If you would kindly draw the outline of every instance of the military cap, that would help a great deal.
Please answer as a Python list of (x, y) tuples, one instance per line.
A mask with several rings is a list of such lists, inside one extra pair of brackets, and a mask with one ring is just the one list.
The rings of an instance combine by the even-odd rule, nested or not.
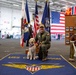
[(42, 24), (41, 23), (40, 28), (44, 28), (44, 25)]

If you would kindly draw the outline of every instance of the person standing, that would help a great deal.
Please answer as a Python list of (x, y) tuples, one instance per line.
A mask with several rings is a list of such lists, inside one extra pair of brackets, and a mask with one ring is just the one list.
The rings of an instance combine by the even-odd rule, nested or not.
[(47, 57), (48, 53), (48, 49), (50, 48), (50, 36), (49, 32), (46, 31), (44, 27), (45, 26), (41, 24), (39, 28), (39, 32), (37, 34), (35, 38), (36, 44), (40, 45), (39, 46), (39, 51), (38, 55), (39, 59), (42, 59), (40, 60), (45, 61)]
[(69, 61), (74, 61), (74, 57), (76, 56), (76, 29), (74, 29), (74, 35), (71, 36), (70, 41), (70, 54)]
[(29, 30), (30, 38), (34, 37), (33, 36), (32, 24), (31, 26), (30, 24)]

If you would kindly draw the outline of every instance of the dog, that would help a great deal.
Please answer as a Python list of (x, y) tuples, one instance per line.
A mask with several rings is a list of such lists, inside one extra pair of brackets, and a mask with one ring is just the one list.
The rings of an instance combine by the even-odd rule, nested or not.
[(36, 52), (35, 39), (34, 38), (30, 38), (29, 41), (29, 49), (27, 55), (27, 59), (33, 60), (31, 59), (35, 60), (36, 59), (35, 55), (36, 57)]

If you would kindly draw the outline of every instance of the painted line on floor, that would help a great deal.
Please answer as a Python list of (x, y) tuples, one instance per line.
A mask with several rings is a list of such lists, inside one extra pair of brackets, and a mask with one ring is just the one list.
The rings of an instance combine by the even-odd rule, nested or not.
[(7, 54), (7, 55), (1, 58), (0, 61), (4, 59), (5, 58), (11, 54)]
[(63, 59), (71, 65), (76, 69), (76, 66), (75, 66), (66, 59), (61, 55), (60, 55)]

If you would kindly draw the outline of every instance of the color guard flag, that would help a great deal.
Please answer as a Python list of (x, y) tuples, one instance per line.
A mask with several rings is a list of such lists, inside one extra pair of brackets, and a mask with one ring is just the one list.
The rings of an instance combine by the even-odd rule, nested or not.
[[(24, 4), (24, 0), (22, 0), (22, 13), (21, 26), (21, 35), (20, 44), (23, 48), (24, 47), (24, 43), (23, 45), (25, 38), (26, 40), (26, 36), (28, 35), (24, 36), (25, 32), (24, 33), (25, 29), (24, 31), (25, 27), (25, 25), (29, 23), (30, 23), (29, 13), (28, 8), (27, 0), (26, 0), (26, 4)], [(28, 36), (28, 38), (29, 38), (29, 37)]]
[[(29, 40), (29, 36), (31, 36), (29, 35), (29, 27), (28, 27), (28, 23), (30, 23), (29, 10), (28, 10), (28, 3), (27, 3), (27, 0), (26, 0), (26, 4), (25, 4), (25, 14), (26, 16), (25, 17), (26, 17), (26, 21), (24, 25), (26, 25), (24, 26), (24, 42), (26, 42), (27, 40)], [(28, 29), (26, 30), (26, 29)], [(27, 31), (28, 30), (28, 31)]]
[(39, 22), (38, 11), (37, 2), (36, 0), (35, 10), (34, 23), (34, 36), (35, 38), (37, 31), (38, 33), (39, 26)]
[(46, 30), (50, 33), (50, 11), (49, 4), (46, 0), (45, 5), (45, 6), (43, 14), (41, 23), (44, 25)]
[(24, 0), (22, 0), (22, 12), (21, 25), (21, 32), (20, 45), (22, 47), (24, 47), (24, 39), (23, 41), (24, 37), (24, 23), (26, 22), (25, 15), (25, 11), (24, 7), (25, 9)]
[(25, 11), (26, 19), (26, 23), (30, 23), (30, 19), (29, 14), (28, 5), (27, 0), (26, 0)]

